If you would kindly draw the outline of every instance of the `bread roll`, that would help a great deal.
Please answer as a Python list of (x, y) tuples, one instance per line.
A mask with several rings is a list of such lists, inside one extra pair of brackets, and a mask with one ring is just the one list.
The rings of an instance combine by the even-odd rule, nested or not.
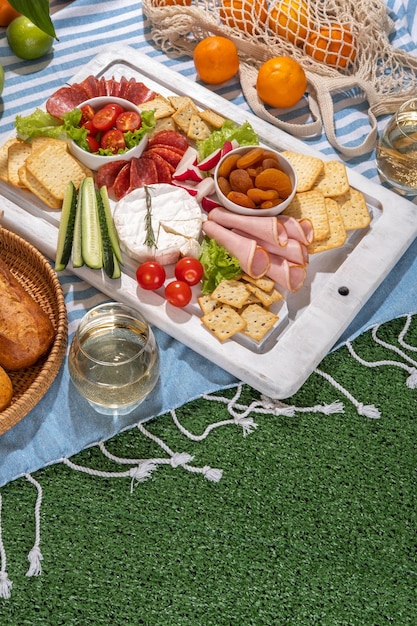
[(0, 365), (6, 370), (17, 370), (31, 366), (43, 355), (49, 350), (54, 337), (54, 331), (51, 321), (48, 316), (15, 278), (5, 263), (0, 258)]
[(2, 411), (9, 406), (13, 396), (13, 390), (12, 383), (8, 375), (3, 368), (0, 367), (0, 411)]

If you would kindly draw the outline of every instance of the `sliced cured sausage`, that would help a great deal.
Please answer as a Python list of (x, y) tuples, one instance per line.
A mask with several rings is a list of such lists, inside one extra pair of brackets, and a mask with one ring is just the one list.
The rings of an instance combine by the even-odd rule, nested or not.
[(189, 146), (188, 140), (180, 133), (178, 131), (167, 129), (163, 130), (157, 131), (149, 141), (148, 146), (150, 148), (157, 144), (162, 144), (165, 146), (169, 146), (180, 149), (184, 153)]
[(131, 163), (130, 178), (130, 190), (132, 190), (147, 185), (158, 184), (158, 176), (156, 166), (154, 161), (142, 155), (141, 157), (132, 159)]
[(270, 260), (268, 252), (256, 244), (258, 243), (253, 239), (239, 235), (213, 221), (208, 220), (203, 223), (203, 229), (207, 236), (216, 240), (218, 244), (222, 246), (233, 256), (237, 258), (243, 271), (253, 278), (260, 278), (266, 274), (270, 265)]
[(122, 160), (117, 161), (113, 161), (105, 164), (100, 167), (96, 174), (96, 185), (99, 190), (102, 186), (106, 186), (109, 190), (114, 185), (116, 178), (123, 166), (129, 162)]
[(176, 168), (181, 160), (183, 154), (168, 147), (166, 148), (156, 146), (152, 147), (145, 152), (151, 152), (157, 154), (163, 158), (171, 165)]
[(63, 87), (59, 89), (53, 94), (49, 98), (46, 103), (46, 109), (49, 114), (59, 119), (66, 113), (72, 110), (89, 98), (87, 93), (84, 88), (79, 85), (76, 85), (71, 87)]
[(120, 200), (123, 197), (129, 192), (130, 188), (130, 171), (131, 163), (127, 162), (121, 169), (117, 175), (110, 193), (116, 200)]
[(153, 99), (156, 95), (154, 91), (147, 87), (144, 83), (136, 81), (135, 79), (131, 79), (128, 84), (124, 97), (134, 104), (138, 105)]
[(168, 183), (168, 184), (172, 182), (172, 175), (175, 170), (175, 168), (169, 164), (166, 160), (156, 153), (151, 151), (149, 151), (144, 153), (144, 155), (154, 161), (156, 167), (158, 179), (158, 183)]
[(96, 97), (99, 95), (99, 79), (92, 75), (88, 75), (79, 85), (85, 90), (88, 95), (88, 99)]

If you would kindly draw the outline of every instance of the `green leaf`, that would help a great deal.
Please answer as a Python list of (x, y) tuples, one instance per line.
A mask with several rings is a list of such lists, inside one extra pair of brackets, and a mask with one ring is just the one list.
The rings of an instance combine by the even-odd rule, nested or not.
[(9, 0), (9, 3), (13, 8), (26, 17), (41, 30), (52, 37), (58, 39), (52, 22), (50, 17), (49, 8), (49, 0)]

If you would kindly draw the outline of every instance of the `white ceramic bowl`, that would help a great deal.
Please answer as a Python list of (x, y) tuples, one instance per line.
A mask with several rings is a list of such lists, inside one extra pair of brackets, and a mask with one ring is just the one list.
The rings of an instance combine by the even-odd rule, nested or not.
[[(68, 143), (69, 150), (73, 156), (90, 169), (96, 171), (103, 165), (110, 162), (125, 160), (129, 161), (134, 157), (140, 157), (146, 147), (148, 142), (148, 137), (147, 133), (137, 146), (121, 154), (116, 154), (111, 156), (107, 156), (89, 153), (78, 146), (74, 141), (70, 140)], [(134, 104), (127, 100), (111, 96), (103, 96), (90, 99), (77, 106), (78, 109), (85, 105), (90, 105), (96, 112), (107, 104), (114, 103), (119, 103), (125, 110), (134, 111), (140, 114), (139, 108)]]
[[(293, 167), (288, 160), (277, 151), (267, 146), (242, 146), (229, 152), (221, 158), (215, 169), (214, 175), (214, 179), (217, 197), (220, 203), (227, 209), (237, 214), (252, 216), (266, 216), (277, 215), (286, 209), (292, 200), (296, 192), (297, 182), (297, 175)], [(280, 167), (290, 178), (292, 186), (292, 191), (288, 198), (273, 207), (267, 209), (247, 208), (239, 205), (229, 200), (221, 191), (218, 184), (218, 172), (221, 165), (226, 158), (233, 154), (245, 154), (250, 150), (259, 147), (263, 147), (269, 152), (273, 152), (277, 157)]]

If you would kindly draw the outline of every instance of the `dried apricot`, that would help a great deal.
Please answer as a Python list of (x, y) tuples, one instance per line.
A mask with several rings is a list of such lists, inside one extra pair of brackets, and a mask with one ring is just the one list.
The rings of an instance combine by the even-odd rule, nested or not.
[(253, 180), (245, 169), (234, 169), (230, 174), (229, 179), (229, 183), (232, 191), (236, 191), (246, 193), (249, 188), (253, 187)]
[(245, 169), (252, 166), (262, 159), (264, 152), (264, 148), (253, 148), (239, 158), (236, 164), (238, 168)]
[(266, 201), (275, 201), (279, 199), (279, 195), (278, 191), (272, 189), (268, 190), (264, 190), (256, 188), (249, 188), (246, 193), (255, 203), (260, 205)]
[(279, 194), (280, 198), (286, 199), (292, 192), (292, 185), (289, 176), (284, 172), (280, 170), (272, 168), (266, 169), (257, 176), (255, 180), (255, 187), (262, 189), (275, 189)]
[(240, 156), (239, 154), (232, 154), (228, 155), (220, 165), (218, 171), (218, 176), (228, 178), (231, 172), (236, 166), (237, 161), (239, 160)]
[(220, 191), (226, 196), (230, 193), (231, 189), (231, 187), (228, 178), (224, 177), (218, 177), (218, 180), (217, 180)]
[(254, 209), (256, 206), (254, 202), (245, 194), (240, 192), (235, 191), (231, 191), (227, 196), (230, 201), (242, 207)]

